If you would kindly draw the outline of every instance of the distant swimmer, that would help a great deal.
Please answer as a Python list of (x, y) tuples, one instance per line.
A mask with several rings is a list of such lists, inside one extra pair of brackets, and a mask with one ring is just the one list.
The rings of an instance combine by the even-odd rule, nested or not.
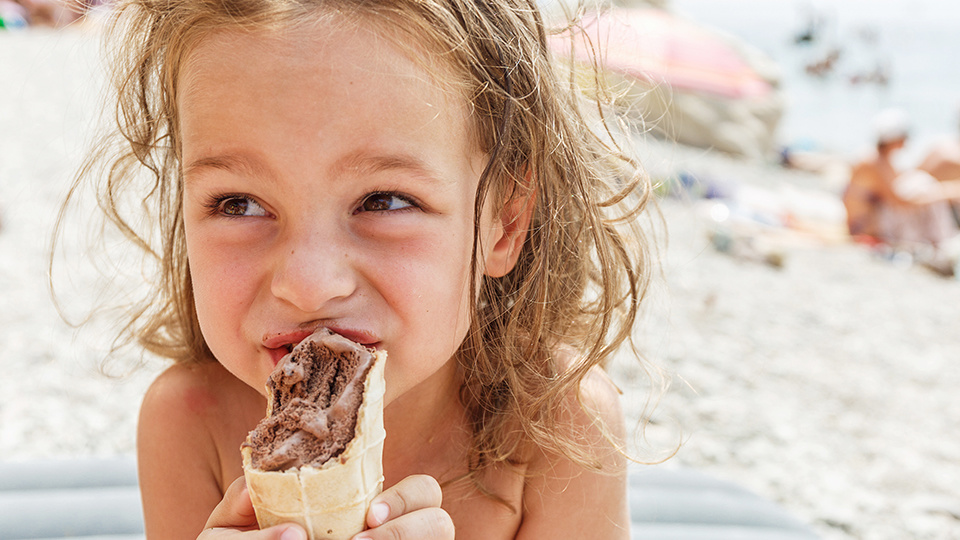
[(813, 61), (805, 66), (805, 70), (807, 74), (812, 76), (823, 77), (833, 72), (838, 61), (840, 60), (842, 52), (839, 48), (831, 48), (823, 58)]

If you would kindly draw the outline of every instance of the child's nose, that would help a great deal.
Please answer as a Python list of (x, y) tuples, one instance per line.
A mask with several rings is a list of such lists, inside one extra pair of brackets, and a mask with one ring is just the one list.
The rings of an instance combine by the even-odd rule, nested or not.
[(355, 289), (356, 282), (349, 250), (339, 244), (312, 234), (299, 240), (285, 243), (279, 254), (279, 260), (276, 264), (271, 284), (272, 293), (277, 297), (293, 305), (303, 312), (310, 313), (321, 312), (332, 301), (349, 297)]

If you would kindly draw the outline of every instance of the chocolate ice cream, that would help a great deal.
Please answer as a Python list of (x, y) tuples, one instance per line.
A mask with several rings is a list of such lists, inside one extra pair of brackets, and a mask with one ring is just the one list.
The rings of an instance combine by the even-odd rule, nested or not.
[(244, 446), (251, 448), (252, 466), (263, 471), (282, 471), (307, 465), (318, 467), (341, 454), (349, 442), (354, 438), (358, 412), (364, 392), (364, 380), (374, 361), (375, 351), (353, 342), (326, 329), (320, 329), (301, 343), (278, 363), (266, 385), (270, 407), (269, 413), (250, 434)]

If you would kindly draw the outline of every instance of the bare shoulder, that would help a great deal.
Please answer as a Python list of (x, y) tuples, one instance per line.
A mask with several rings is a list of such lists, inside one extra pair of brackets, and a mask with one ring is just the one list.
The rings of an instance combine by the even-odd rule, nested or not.
[(160, 400), (173, 399), (175, 403), (166, 403), (172, 405), (179, 401), (181, 405), (190, 408), (194, 413), (206, 414), (212, 412), (224, 396), (233, 394), (242, 388), (252, 390), (231, 374), (216, 361), (208, 361), (194, 363), (174, 364), (161, 373), (150, 386), (145, 397), (147, 400), (154, 399)]
[(215, 373), (216, 368), (203, 364), (188, 365), (176, 364), (166, 369), (155, 379), (146, 392), (141, 406), (138, 433), (140, 437), (168, 437), (176, 435), (183, 435), (203, 430), (207, 418), (213, 413), (214, 395), (217, 391), (210, 375)]
[[(612, 428), (623, 428), (624, 424), (623, 411), (621, 405), (621, 391), (611, 379), (607, 373), (599, 367), (594, 367), (581, 383), (581, 394), (584, 405), (594, 411)], [(618, 434), (623, 435), (622, 430)]]
[(146, 392), (141, 408), (138, 426), (138, 465), (146, 528), (151, 538), (173, 538), (196, 537), (214, 506), (219, 502), (226, 487), (236, 478), (239, 467), (239, 446), (250, 426), (264, 412), (262, 397), (227, 372), (216, 361), (195, 364), (172, 366), (159, 375)]
[[(564, 397), (561, 429), (568, 429), (580, 444), (586, 464), (561, 453), (540, 451), (530, 463), (524, 493), (523, 524), (516, 538), (521, 539), (553, 537), (625, 539), (629, 537), (629, 515), (627, 507), (626, 459), (621, 451), (626, 430), (617, 387), (601, 368), (595, 366), (583, 377), (578, 390)], [(571, 365), (576, 358), (571, 351), (563, 351), (558, 359)]]
[(262, 397), (223, 368), (218, 362), (210, 362), (173, 365), (160, 374), (146, 391), (141, 410), (141, 429), (158, 429), (186, 433), (199, 430), (218, 434), (224, 425), (226, 419), (228, 427), (238, 420), (244, 423), (263, 416), (265, 405)]
[[(580, 382), (578, 393), (570, 393), (565, 401), (565, 413), (569, 415), (573, 428), (587, 429), (600, 427), (598, 421), (615, 436), (620, 437), (624, 435), (625, 422), (620, 401), (621, 391), (606, 372), (598, 366), (594, 366), (586, 374)], [(574, 364), (577, 359), (577, 352), (571, 349), (563, 349), (558, 354), (558, 361), (562, 367), (568, 368)]]

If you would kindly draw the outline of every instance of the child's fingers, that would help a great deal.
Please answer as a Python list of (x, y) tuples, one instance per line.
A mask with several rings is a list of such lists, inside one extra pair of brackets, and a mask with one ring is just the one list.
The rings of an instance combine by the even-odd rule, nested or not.
[(240, 528), (248, 528), (257, 526), (255, 514), (246, 486), (244, 477), (240, 476), (227, 489), (222, 500), (215, 508), (208, 519), (205, 528), (207, 529), (219, 527)]
[(373, 501), (367, 515), (367, 523), (370, 528), (377, 527), (388, 521), (408, 513), (431, 507), (440, 507), (442, 500), (442, 491), (438, 483), (433, 477), (426, 475), (413, 475), (405, 478), (379, 495)]
[(241, 476), (229, 486), (221, 501), (212, 512), (199, 539), (210, 540), (221, 538), (242, 538), (250, 540), (307, 540), (307, 535), (301, 527), (295, 524), (281, 525), (259, 531), (254, 510), (245, 483), (244, 477)]
[(454, 525), (448, 513), (439, 507), (431, 507), (410, 512), (390, 520), (378, 527), (367, 530), (354, 537), (354, 540), (453, 540), (455, 535)]
[(228, 528), (219, 528), (205, 529), (198, 538), (198, 540), (234, 539), (239, 540), (307, 540), (307, 535), (303, 529), (296, 525), (291, 524), (289, 525), (281, 525), (262, 530), (244, 530)]

